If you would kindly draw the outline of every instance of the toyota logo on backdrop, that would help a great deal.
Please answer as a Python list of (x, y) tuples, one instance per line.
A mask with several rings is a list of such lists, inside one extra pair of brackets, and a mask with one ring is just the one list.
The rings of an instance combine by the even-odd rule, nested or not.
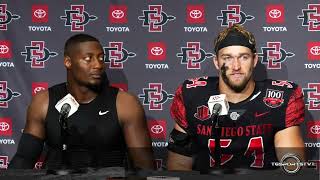
[(5, 54), (9, 52), (9, 47), (5, 45), (0, 45), (0, 54)]
[(4, 58), (8, 59), (12, 57), (12, 53), (10, 49), (11, 49), (11, 43), (12, 45), (11, 41), (7, 40), (1, 40), (0, 43), (0, 58)]
[(47, 14), (45, 10), (42, 9), (38, 9), (34, 11), (34, 16), (41, 19), (42, 18), (44, 18)]
[(115, 10), (113, 11), (112, 12), (112, 17), (118, 19), (119, 19), (123, 18), (125, 14), (124, 13), (122, 10)]
[(189, 14), (191, 18), (198, 19), (202, 17), (202, 12), (199, 10), (194, 10), (190, 11), (190, 14)]
[(310, 138), (315, 139), (320, 138), (320, 120), (310, 120), (312, 121), (308, 121), (307, 124), (307, 137)]
[(274, 18), (279, 18), (281, 15), (281, 11), (277, 9), (273, 9), (269, 11), (269, 15), (270, 17), (276, 19)]
[(205, 23), (205, 5), (203, 4), (195, 4), (197, 5), (192, 4), (188, 4), (186, 8), (186, 22), (190, 24), (201, 24)]
[(0, 131), (4, 132), (2, 131), (8, 131), (10, 129), (10, 125), (8, 123), (4, 122), (0, 122)]
[(165, 60), (166, 58), (166, 44), (163, 42), (149, 42), (148, 45), (148, 59), (151, 60)]
[(12, 119), (7, 117), (0, 117), (0, 136), (12, 136)]
[(315, 125), (310, 127), (310, 132), (315, 135), (319, 135), (320, 133), (320, 125)]
[(163, 54), (164, 51), (163, 50), (161, 47), (154, 47), (152, 48), (151, 49), (151, 54), (155, 56), (159, 56)]
[(314, 42), (308, 42), (307, 45), (308, 59), (311, 60), (320, 60), (320, 41), (316, 41)]
[(160, 125), (153, 125), (151, 128), (151, 132), (157, 134), (159, 134), (163, 132), (163, 127)]
[(164, 120), (160, 119), (162, 120), (148, 120), (147, 123), (150, 135), (152, 139), (165, 140), (166, 140), (166, 130), (167, 126), (166, 124), (166, 120)]
[(320, 46), (314, 46), (310, 48), (310, 52), (311, 54), (316, 56), (320, 55)]

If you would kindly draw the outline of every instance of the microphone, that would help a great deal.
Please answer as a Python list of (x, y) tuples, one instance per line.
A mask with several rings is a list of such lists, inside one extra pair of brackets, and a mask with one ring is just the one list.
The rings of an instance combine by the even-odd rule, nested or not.
[(208, 101), (208, 106), (212, 117), (212, 115), (218, 116), (217, 115), (221, 116), (226, 115), (227, 115), (229, 110), (229, 105), (226, 99), (226, 95), (224, 94), (219, 94), (221, 95), (216, 95), (210, 96), (209, 100)]
[(56, 109), (62, 117), (67, 118), (69, 117), (77, 111), (79, 107), (79, 104), (71, 94), (70, 93), (68, 94), (60, 100), (59, 100), (55, 106)]
[(64, 118), (68, 117), (69, 113), (71, 109), (71, 105), (68, 103), (64, 103), (61, 108), (61, 109), (59, 113), (62, 118)]
[(216, 116), (220, 113), (222, 109), (222, 105), (218, 103), (214, 104), (211, 115), (211, 117), (215, 117)]

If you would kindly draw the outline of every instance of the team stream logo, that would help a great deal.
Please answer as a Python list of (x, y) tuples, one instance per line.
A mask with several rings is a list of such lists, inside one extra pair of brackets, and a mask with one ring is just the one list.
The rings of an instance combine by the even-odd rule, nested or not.
[[(128, 7), (125, 5), (112, 5), (112, 3), (109, 7), (109, 15), (108, 13), (109, 23), (112, 24), (126, 24), (128, 21), (128, 16), (127, 11)], [(109, 26), (111, 27), (106, 27), (107, 32), (130, 32), (130, 31), (129, 27), (125, 26)]]
[(177, 57), (182, 59), (180, 63), (186, 65), (187, 69), (201, 69), (201, 63), (205, 61), (206, 58), (210, 58), (214, 56), (213, 55), (212, 53), (207, 53), (199, 46), (201, 46), (200, 42), (187, 42), (187, 46), (185, 47), (181, 47), (181, 52), (176, 54)]
[(65, 10), (65, 16), (60, 16), (60, 19), (65, 20), (65, 26), (69, 26), (71, 28), (71, 32), (84, 32), (85, 28), (84, 30), (85, 25), (86, 25), (91, 21), (98, 19), (98, 17), (91, 15), (83, 9), (86, 7), (83, 5), (71, 5), (71, 9), (69, 10)]
[(6, 139), (1, 138), (1, 136), (10, 137), (12, 136), (12, 119), (10, 118), (4, 117), (0, 117), (0, 144), (3, 145), (10, 145), (15, 144), (15, 141), (13, 139), (9, 138), (4, 138)]
[[(285, 21), (285, 14), (284, 5), (282, 4), (268, 4), (265, 9), (266, 23), (271, 25), (274, 24), (283, 24)], [(278, 26), (264, 26), (263, 29), (266, 32), (282, 32), (287, 31), (287, 29), (286, 27)]]
[(292, 153), (287, 153), (281, 158), (280, 162), (271, 162), (271, 164), (272, 166), (281, 167), (285, 172), (289, 174), (293, 174), (298, 173), (301, 169), (303, 167), (317, 167), (317, 163), (313, 161), (303, 162), (300, 160), (299, 156)]
[[(32, 5), (32, 22), (36, 24), (43, 24), (48, 23), (49, 18), (49, 14), (48, 5)], [(45, 26), (43, 25), (39, 26), (31, 25), (33, 26), (28, 26), (30, 32), (31, 31), (38, 31), (43, 32), (52, 31), (51, 27), (49, 26)]]
[(303, 89), (304, 99), (305, 97), (304, 101), (308, 107), (308, 110), (320, 110), (320, 83), (308, 83), (308, 84), (307, 88), (301, 88)]
[(248, 20), (253, 20), (255, 17), (251, 15), (246, 15), (246, 13), (242, 11), (241, 10), (241, 5), (227, 5), (227, 9), (225, 10), (221, 10), (221, 16), (217, 16), (217, 20), (220, 20), (221, 22), (221, 26), (224, 27), (229, 27), (233, 25), (234, 24), (243, 24)]
[(297, 18), (302, 20), (302, 26), (307, 27), (308, 29), (308, 31), (320, 31), (320, 4), (308, 4), (308, 8), (306, 9), (302, 9), (302, 14), (298, 15)]
[(7, 4), (0, 4), (0, 31), (6, 31), (7, 29), (7, 25), (11, 23), (12, 20), (16, 20), (20, 18), (20, 16), (16, 14), (12, 14), (11, 12), (7, 10)]
[(105, 53), (105, 57), (104, 61), (109, 64), (109, 68), (112, 69), (123, 69), (123, 63), (127, 61), (130, 58), (132, 58), (136, 56), (136, 54), (132, 52), (129, 52), (127, 49), (123, 48), (123, 42), (109, 42), (108, 47), (103, 47)]
[(261, 63), (266, 64), (267, 64), (267, 69), (281, 69), (281, 64), (287, 60), (287, 58), (291, 58), (291, 57), (295, 56), (295, 54), (291, 52), (287, 52), (285, 49), (281, 48), (281, 42), (267, 42), (267, 46), (265, 47), (261, 47), (261, 53), (258, 53), (258, 57), (261, 57)]
[(162, 5), (149, 5), (149, 9), (147, 10), (143, 10), (143, 16), (139, 16), (138, 19), (142, 21), (143, 21), (142, 27), (148, 27), (148, 31), (151, 32), (162, 32), (162, 28), (168, 21), (172, 21), (176, 19), (176, 17), (171, 15), (169, 15), (163, 11), (162, 10)]
[[(186, 20), (187, 24), (193, 24), (191, 25), (200, 24), (204, 24), (206, 23), (205, 14), (205, 5), (203, 4), (198, 4), (196, 5), (187, 5), (186, 10)], [(208, 32), (207, 27), (203, 26), (185, 26), (184, 28), (185, 32)]]
[(25, 46), (25, 51), (20, 53), (23, 56), (25, 56), (25, 61), (26, 63), (30, 63), (31, 68), (45, 68), (45, 62), (49, 60), (52, 57), (54, 57), (58, 55), (58, 53), (51, 51), (45, 47), (45, 42), (43, 41), (31, 41), (30, 46)]
[(0, 108), (8, 108), (8, 104), (13, 98), (18, 97), (21, 95), (19, 92), (15, 92), (10, 89), (7, 84), (8, 84), (7, 81), (0, 81)]
[(174, 95), (172, 94), (166, 93), (168, 92), (163, 89), (162, 83), (149, 83), (148, 86), (149, 84), (148, 88), (143, 88), (143, 94), (139, 94), (138, 96), (139, 98), (143, 98), (143, 105), (147, 105), (149, 106), (149, 110), (163, 110), (163, 104), (167, 102), (168, 99), (173, 99)]

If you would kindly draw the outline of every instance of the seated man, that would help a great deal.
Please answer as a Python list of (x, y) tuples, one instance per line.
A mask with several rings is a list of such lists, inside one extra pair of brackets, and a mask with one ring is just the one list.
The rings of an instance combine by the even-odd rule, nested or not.
[[(28, 108), (26, 124), (16, 153), (10, 163), (9, 168), (33, 168), (43, 149), (43, 143), (47, 146), (48, 151), (45, 162), (45, 166), (52, 169), (64, 167), (67, 168), (100, 167), (119, 166), (124, 167), (127, 157), (127, 151), (134, 167), (139, 168), (153, 169), (153, 159), (151, 142), (147, 128), (143, 107), (135, 96), (115, 88), (108, 86), (107, 79), (105, 73), (106, 66), (104, 60), (104, 51), (98, 39), (89, 35), (83, 34), (78, 34), (71, 37), (66, 41), (64, 49), (64, 65), (67, 71), (67, 82), (50, 87), (48, 90), (40, 92), (34, 96), (31, 103)], [(60, 131), (62, 127), (59, 123), (59, 112), (55, 107), (58, 101), (68, 94), (71, 94), (80, 105), (77, 111), (68, 118), (65, 138), (61, 138)], [(61, 156), (62, 144), (63, 140), (66, 145), (65, 156)]]
[[(258, 60), (254, 35), (239, 25), (234, 25), (219, 33), (215, 41), (215, 48), (216, 56), (213, 61), (215, 67), (218, 71), (220, 77), (204, 77), (187, 80), (177, 89), (171, 108), (171, 115), (175, 121), (175, 125), (170, 137), (169, 143), (168, 170), (200, 170), (206, 173), (217, 167), (224, 168), (241, 168), (245, 167), (258, 169), (265, 168), (272, 168), (272, 162), (279, 162), (286, 154), (291, 153), (304, 161), (304, 143), (300, 133), (299, 125), (304, 121), (304, 105), (302, 91), (296, 84), (288, 81), (267, 80), (256, 82), (253, 78), (253, 72)], [(218, 129), (212, 121), (208, 109), (208, 100), (211, 95), (226, 94), (226, 98), (230, 105), (230, 109), (227, 115), (218, 117)], [(215, 142), (219, 139), (220, 143)]]

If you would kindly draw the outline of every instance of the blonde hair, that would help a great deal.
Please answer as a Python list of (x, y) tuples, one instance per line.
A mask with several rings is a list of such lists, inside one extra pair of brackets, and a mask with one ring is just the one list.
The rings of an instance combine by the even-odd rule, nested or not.
[(220, 32), (214, 41), (214, 48), (217, 54), (217, 49), (221, 42), (224, 41), (228, 34), (232, 32), (237, 32), (241, 34), (247, 38), (251, 45), (252, 44), (254, 47), (255, 48), (251, 50), (254, 52), (256, 51), (256, 41), (254, 36), (251, 32), (247, 31), (244, 27), (239, 24), (233, 24), (232, 26), (227, 28)]

